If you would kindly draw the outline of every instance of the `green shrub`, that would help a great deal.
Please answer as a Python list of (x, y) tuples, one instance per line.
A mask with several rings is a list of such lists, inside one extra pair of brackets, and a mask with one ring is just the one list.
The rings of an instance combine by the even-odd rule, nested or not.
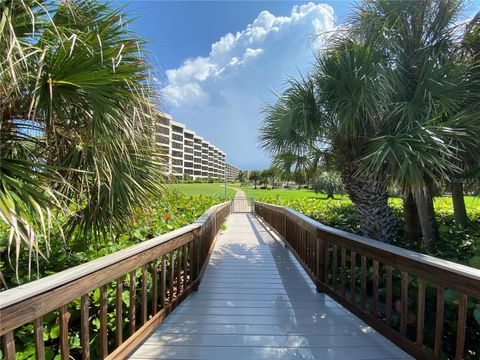
[[(15, 252), (8, 257), (6, 247), (8, 239), (9, 230), (4, 223), (0, 223), (0, 270), (4, 277), (9, 288), (21, 284), (67, 269), (80, 264), (125, 248), (176, 229), (191, 223), (213, 205), (222, 202), (223, 198), (211, 196), (187, 196), (175, 189), (166, 194), (164, 199), (154, 200), (148, 208), (139, 208), (133, 220), (133, 224), (129, 231), (118, 233), (111, 233), (105, 242), (96, 242), (94, 238), (80, 241), (72, 239), (65, 243), (61, 240), (51, 242), (50, 254), (47, 259), (39, 258), (38, 263), (39, 273), (35, 271), (36, 263), (32, 274), (28, 270), (29, 256), (28, 249), (22, 249), (19, 255), (17, 275), (15, 269)], [(61, 239), (59, 228), (63, 225), (59, 223), (50, 237)], [(5, 285), (1, 284), (0, 289), (5, 289)]]
[[(8, 261), (5, 246), (8, 239), (8, 229), (2, 224), (0, 228), (0, 249), (1, 255), (0, 268), (10, 288), (11, 287), (70, 268), (171, 231), (191, 223), (212, 206), (223, 201), (222, 197), (206, 196), (187, 196), (177, 190), (173, 190), (167, 194), (164, 199), (153, 201), (150, 207), (139, 209), (134, 220), (134, 225), (130, 231), (122, 233), (112, 233), (108, 243), (97, 243), (93, 240), (86, 243), (69, 242), (65, 245), (60, 242), (52, 242), (53, 246), (48, 261), (39, 259), (39, 274), (28, 275), (28, 251), (21, 251), (18, 266), (18, 279), (15, 274), (14, 260)], [(44, 335), (46, 359), (59, 359), (59, 334), (58, 312), (54, 311), (43, 316)], [(100, 358), (99, 348), (100, 314), (100, 290), (97, 289), (89, 294), (90, 314), (91, 354), (93, 358)], [(33, 341), (34, 328), (32, 323), (20, 327), (15, 331), (16, 353), (16, 359), (35, 359), (35, 345)], [(80, 300), (78, 299), (68, 305), (68, 311), (71, 315), (69, 322), (69, 331), (70, 353), (73, 358), (81, 358), (80, 331)], [(115, 342), (115, 309), (115, 297), (116, 281), (107, 284), (108, 327), (110, 330), (108, 336), (109, 347), (113, 349)], [(124, 282), (124, 287), (122, 296), (124, 304), (123, 309), (124, 326), (123, 333), (128, 334), (128, 312), (130, 300), (130, 292), (128, 276)], [(140, 310), (141, 292), (141, 269), (137, 269), (135, 276), (137, 287), (137, 319), (141, 318)], [(150, 270), (147, 274), (148, 289), (152, 288), (152, 280)], [(148, 310), (151, 314), (151, 299), (148, 299)], [(167, 268), (167, 279), (169, 276)], [(2, 355), (0, 350), (0, 360)]]
[[(453, 210), (450, 198), (440, 197), (435, 199), (436, 220), (438, 221), (441, 238), (436, 247), (436, 251), (430, 255), (480, 268), (480, 206), (471, 206), (467, 208), (470, 226), (466, 229), (461, 229), (455, 225)], [(289, 207), (304, 214), (321, 223), (360, 235), (359, 223), (356, 218), (354, 206), (350, 200), (323, 199), (319, 198), (287, 199), (280, 196), (260, 196), (255, 200)], [(390, 198), (389, 203), (396, 218), (397, 235), (393, 241), (393, 245), (417, 251), (422, 251), (419, 243), (412, 243), (404, 234), (403, 203), (402, 198)]]

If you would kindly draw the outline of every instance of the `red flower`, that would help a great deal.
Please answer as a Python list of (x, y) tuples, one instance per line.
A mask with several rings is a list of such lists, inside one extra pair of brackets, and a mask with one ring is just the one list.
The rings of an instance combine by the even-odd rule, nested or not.
[(167, 221), (172, 217), (170, 215), (166, 214), (162, 214), (163, 219), (166, 221)]

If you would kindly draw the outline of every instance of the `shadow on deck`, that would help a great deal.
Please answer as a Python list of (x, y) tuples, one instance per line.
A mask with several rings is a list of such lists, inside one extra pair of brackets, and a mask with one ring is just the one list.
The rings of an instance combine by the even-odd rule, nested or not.
[(176, 308), (131, 355), (131, 359), (354, 359), (402, 359), (411, 357), (328, 296), (318, 292), (302, 267), (280, 239), (268, 231), (253, 214), (234, 213), (227, 219), (227, 229), (219, 236), (199, 289)]

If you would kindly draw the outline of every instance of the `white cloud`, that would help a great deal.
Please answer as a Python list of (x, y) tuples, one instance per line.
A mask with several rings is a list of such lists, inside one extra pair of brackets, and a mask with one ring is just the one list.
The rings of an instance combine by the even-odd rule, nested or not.
[(252, 23), (247, 25), (245, 29), (235, 34), (228, 33), (217, 42), (212, 44), (211, 51), (208, 57), (200, 57), (185, 60), (180, 68), (166, 70), (167, 83), (161, 92), (167, 105), (176, 106), (182, 105), (182, 95), (187, 93), (191, 96), (184, 98), (183, 103), (193, 104), (197, 100), (203, 104), (206, 98), (203, 82), (227, 75), (224, 70), (234, 71), (234, 68), (245, 64), (247, 60), (252, 60), (258, 57), (268, 46), (269, 40), (278, 33), (292, 31), (307, 24), (311, 31), (310, 35), (313, 36), (333, 27), (333, 10), (329, 5), (309, 3), (301, 6), (294, 6), (289, 17), (276, 16), (267, 11), (262, 11)]
[(228, 64), (230, 66), (234, 66), (239, 63), (239, 59), (237, 57), (233, 57)]
[(168, 80), (171, 85), (188, 83), (194, 81), (202, 81), (206, 80), (209, 76), (214, 75), (218, 70), (218, 66), (214, 63), (209, 62), (208, 58), (197, 57), (196, 59), (189, 59), (185, 61), (181, 68), (168, 70), (167, 69), (166, 74)]
[(261, 48), (254, 49), (248, 48), (247, 48), (244, 53), (243, 58), (244, 61), (258, 57), (264, 50)]
[[(309, 3), (301, 6), (294, 6), (289, 16), (276, 16), (267, 11), (262, 11), (251, 24), (235, 34), (228, 33), (212, 44), (209, 56), (186, 59), (180, 67), (165, 71), (166, 78), (161, 89), (163, 100), (174, 117), (195, 129), (233, 156), (234, 152), (228, 150), (229, 147), (238, 149), (245, 145), (259, 158), (256, 146), (256, 130), (261, 117), (260, 110), (264, 103), (273, 99), (270, 89), (280, 90), (287, 76), (298, 76), (298, 71), (307, 72), (314, 59), (311, 47), (320, 48), (321, 38), (317, 35), (334, 29), (333, 10), (329, 5)], [(241, 152), (237, 159), (230, 159), (235, 165), (249, 167), (240, 162), (247, 154)], [(233, 131), (237, 134), (234, 139), (226, 139), (224, 134)]]
[(180, 106), (190, 99), (195, 99), (195, 105), (204, 105), (208, 102), (209, 96), (197, 83), (191, 82), (193, 83), (179, 84), (175, 85), (169, 84), (163, 88), (161, 91), (164, 97), (167, 98), (170, 105), (176, 107)]
[(210, 56), (215, 57), (221, 56), (224, 54), (229, 52), (232, 48), (235, 43), (235, 38), (233, 34), (229, 33), (224, 36), (217, 42), (212, 45), (212, 49), (210, 55)]

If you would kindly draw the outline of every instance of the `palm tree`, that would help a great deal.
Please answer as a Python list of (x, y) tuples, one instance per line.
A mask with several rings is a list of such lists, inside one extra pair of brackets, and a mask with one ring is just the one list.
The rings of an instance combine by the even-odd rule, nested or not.
[(394, 236), (394, 221), (388, 205), (386, 188), (389, 181), (394, 181), (409, 194), (413, 195), (426, 248), (431, 250), (438, 235), (433, 212), (433, 190), (438, 179), (446, 179), (452, 171), (459, 172), (455, 162), (458, 153), (479, 153), (479, 124), (474, 107), (465, 107), (465, 102), (478, 104), (479, 93), (471, 90), (477, 82), (470, 74), (474, 64), (460, 59), (454, 37), (454, 21), (459, 12), (459, 1), (424, 1), (416, 4), (409, 1), (369, 1), (362, 4), (345, 30), (331, 40), (328, 49), (319, 54), (315, 71), (311, 79), (290, 80), (288, 88), (274, 105), (267, 107), (260, 139), (264, 147), (273, 154), (289, 152), (306, 153), (314, 146), (330, 154), (330, 160), (341, 174), (345, 189), (356, 206), (363, 233), (388, 242)]
[(264, 186), (266, 189), (268, 186), (270, 175), (270, 173), (268, 169), (263, 169), (265, 170), (260, 171), (259, 180), (260, 184)]
[(267, 171), (268, 176), (270, 179), (272, 185), (272, 189), (275, 189), (276, 184), (276, 180), (278, 179), (280, 173), (280, 169), (276, 166), (272, 164), (266, 171)]
[(382, 112), (381, 118), (371, 120), (380, 123), (377, 134), (368, 141), (364, 163), (372, 170), (386, 172), (402, 187), (413, 194), (416, 203), (425, 246), (431, 250), (439, 236), (433, 209), (433, 191), (440, 181), (462, 172), (457, 160), (464, 154), (479, 154), (479, 136), (480, 126), (477, 109), (471, 104), (479, 104), (479, 91), (472, 91), (472, 87), (477, 87), (478, 80), (470, 75), (476, 64), (461, 56), (459, 43), (455, 38), (457, 30), (456, 21), (461, 9), (461, 0), (444, 1), (425, 1), (414, 3), (407, 1), (371, 1), (364, 3), (351, 22), (353, 32), (375, 40), (385, 58), (384, 63), (389, 65), (381, 68), (376, 82), (377, 86), (385, 96), (376, 104)]
[(316, 158), (319, 162), (327, 153), (330, 162), (341, 175), (346, 190), (356, 207), (358, 220), (364, 234), (382, 241), (390, 242), (395, 234), (395, 222), (387, 201), (387, 177), (378, 175), (374, 172), (361, 171), (360, 165), (368, 135), (376, 132), (374, 128), (362, 126), (369, 122), (364, 118), (376, 116), (377, 107), (373, 104), (379, 96), (372, 81), (366, 82), (361, 79), (372, 77), (377, 72), (376, 67), (378, 63), (374, 57), (378, 55), (370, 48), (351, 41), (333, 46), (329, 51), (318, 57), (318, 68), (315, 77), (300, 80), (290, 79), (287, 90), (279, 96), (276, 104), (266, 107), (264, 122), (260, 129), (260, 141), (263, 147), (274, 156), (281, 154), (293, 154), (293, 158)]
[(239, 172), (236, 180), (238, 180), (242, 185), (245, 181), (246, 173), (244, 171), (240, 170)]
[(327, 194), (327, 199), (331, 198), (332, 199), (334, 198), (334, 194), (342, 191), (343, 186), (340, 175), (335, 172), (329, 172), (325, 171), (316, 176), (313, 182), (313, 188), (316, 193), (323, 191)]
[(252, 170), (250, 173), (249, 180), (253, 182), (254, 182), (254, 188), (257, 189), (257, 183), (260, 179), (260, 172), (256, 170)]
[(56, 214), (67, 219), (66, 235), (71, 239), (105, 238), (111, 231), (127, 227), (136, 208), (148, 205), (150, 197), (163, 195), (160, 157), (152, 146), (153, 130), (156, 114), (153, 91), (148, 80), (149, 64), (142, 51), (143, 41), (127, 30), (129, 19), (122, 9), (113, 9), (108, 4), (86, 0), (71, 2), (30, 1), (0, 1), (0, 170), (2, 174), (0, 185), (0, 216), (12, 228), (13, 239), (38, 250), (41, 243), (47, 242), (52, 217)]
[[(459, 157), (458, 166), (461, 171), (460, 175), (453, 173), (450, 183), (455, 220), (455, 224), (464, 229), (468, 223), (468, 218), (464, 198), (464, 182), (474, 180), (477, 170), (480, 166), (480, 162), (478, 157), (472, 156), (472, 152), (462, 151), (456, 155)], [(467, 24), (462, 41), (462, 49), (461, 53), (464, 59), (468, 59), (476, 65), (471, 68), (470, 76), (479, 80), (480, 76), (480, 12)], [(476, 112), (480, 111), (480, 102), (476, 101), (466, 101), (464, 107), (473, 107)], [(480, 93), (480, 88), (478, 81), (469, 82), (472, 86), (470, 91), (476, 93)]]

